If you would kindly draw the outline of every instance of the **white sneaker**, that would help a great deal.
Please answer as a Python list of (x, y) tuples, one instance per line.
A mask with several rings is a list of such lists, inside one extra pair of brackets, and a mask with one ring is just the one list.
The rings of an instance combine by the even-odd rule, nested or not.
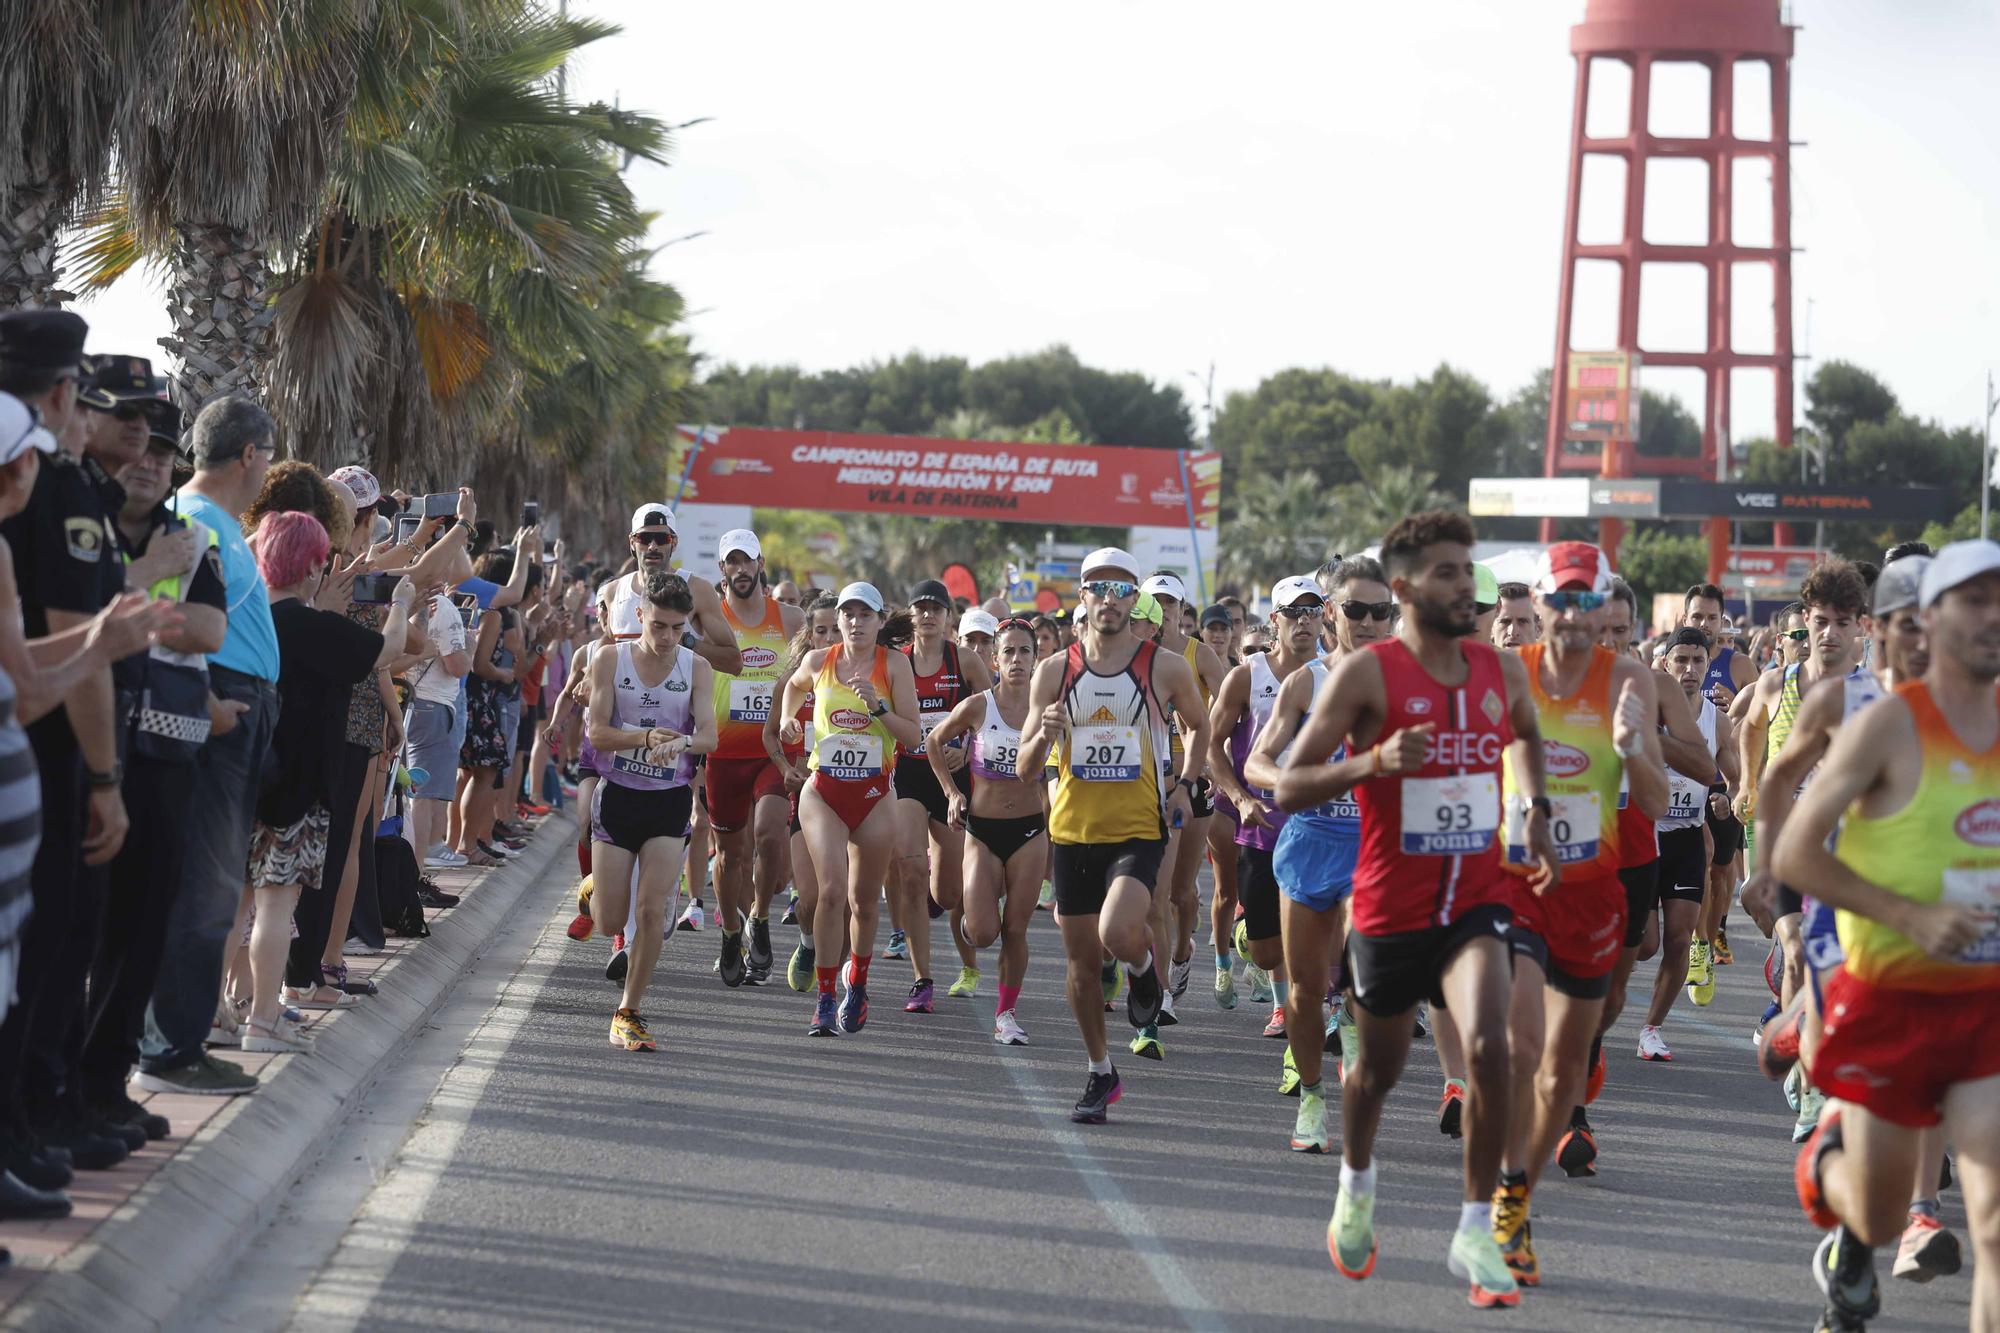
[(268, 1030), (253, 1021), (246, 1021), (242, 1029), (241, 1048), (244, 1052), (293, 1053), (310, 1053), (313, 1048), (313, 1039), (294, 1023), (281, 1017)]
[(681, 918), (681, 923), (687, 930), (698, 931), (704, 928), (706, 918), (702, 906), (697, 902), (691, 904)]
[(1014, 1010), (1010, 1009), (996, 1015), (993, 1039), (996, 1043), (1014, 1046), (1024, 1046), (1028, 1044), (1027, 1034), (1018, 1021)]
[(349, 937), (343, 944), (341, 952), (343, 956), (367, 957), (376, 956), (382, 952), (381, 948), (369, 944), (357, 938)]
[(1250, 983), (1250, 999), (1253, 1004), (1269, 1003), (1276, 997), (1269, 972), (1253, 964), (1245, 964), (1245, 979)]
[(1665, 1042), (1658, 1027), (1647, 1025), (1642, 1027), (1637, 1047), (1638, 1058), (1649, 1061), (1670, 1062), (1673, 1058), (1672, 1053)]
[(446, 848), (427, 857), (425, 862), (426, 868), (462, 868), (469, 864), (468, 857), (454, 850)]
[(1169, 992), (1176, 997), (1184, 995), (1190, 981), (1193, 961), (1192, 954), (1188, 960), (1172, 963), (1170, 967)]

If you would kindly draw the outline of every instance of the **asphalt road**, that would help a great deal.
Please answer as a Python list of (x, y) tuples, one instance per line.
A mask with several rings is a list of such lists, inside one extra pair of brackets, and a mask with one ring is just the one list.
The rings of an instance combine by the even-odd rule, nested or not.
[[(569, 879), (557, 872), (522, 910), (549, 914), (482, 1019), (284, 1323), (311, 1329), (1099, 1329), (1460, 1328), (1472, 1319), (1534, 1329), (1810, 1329), (1821, 1302), (1807, 1267), (1815, 1239), (1791, 1195), (1790, 1112), (1753, 1067), (1747, 1033), (1766, 1000), (1754, 927), (1735, 919), (1740, 954), (1707, 1010), (1679, 1006), (1667, 1027), (1677, 1060), (1660, 1066), (1633, 1057), (1634, 1016), (1613, 1033), (1609, 1084), (1592, 1113), (1603, 1155), (1594, 1181), (1546, 1180), (1534, 1206), (1545, 1283), (1512, 1312), (1473, 1313), (1442, 1260), (1457, 1211), (1458, 1145), (1436, 1132), (1436, 1059), (1423, 1041), (1386, 1115), (1379, 1147), (1378, 1268), (1361, 1284), (1337, 1276), (1323, 1249), (1338, 1160), (1286, 1151), (1295, 1103), (1274, 1094), (1282, 1043), (1261, 1038), (1260, 1007), (1216, 1008), (1205, 955), (1161, 1064), (1121, 1058), (1126, 1092), (1107, 1127), (1073, 1128), (1065, 1116), (1083, 1080), (1082, 1048), (1061, 1000), (1059, 952), (1051, 918), (1037, 915), (1022, 1015), (1034, 1045), (1010, 1050), (990, 1042), (993, 971), (975, 1000), (940, 999), (934, 1017), (899, 1012), (907, 966), (878, 961), (874, 1016), (859, 1036), (808, 1041), (809, 1000), (781, 986), (727, 990), (710, 974), (716, 932), (677, 935), (663, 957), (648, 1016), (663, 1048), (655, 1055), (624, 1054), (604, 1040), (615, 993), (602, 976), (607, 946), (566, 940)], [(1890, 1280), (1884, 1253), (1885, 1329), (1966, 1327), (1970, 1290), (1965, 1275), (1920, 1287)], [(1947, 1223), (1963, 1230), (1962, 1204), (1949, 1193)], [(781, 961), (795, 935), (778, 928)]]

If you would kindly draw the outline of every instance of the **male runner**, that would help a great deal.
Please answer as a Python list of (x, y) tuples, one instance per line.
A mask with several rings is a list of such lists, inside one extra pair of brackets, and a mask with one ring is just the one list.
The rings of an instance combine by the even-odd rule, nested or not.
[(805, 612), (763, 591), (764, 562), (758, 537), (746, 528), (725, 533), (718, 544), (718, 561), (723, 580), (722, 612), (741, 656), (741, 672), (716, 672), (712, 703), (720, 737), (706, 764), (705, 799), (716, 848), (716, 894), (725, 911), (749, 905), (750, 931), (747, 953), (739, 958), (741, 935), (723, 940), (721, 973), (726, 984), (764, 983), (773, 964), (769, 919), (771, 901), (788, 874), (789, 804), (784, 775), (764, 750), (763, 729), (779, 685), (778, 674), (792, 637), (804, 623)]
[[(1127, 1017), (1134, 1029), (1156, 1024), (1164, 993), (1154, 952), (1167, 946), (1150, 931), (1152, 895), (1169, 828), (1186, 824), (1208, 749), (1208, 720), (1192, 670), (1185, 659), (1138, 641), (1128, 632), (1131, 611), (1139, 595), (1136, 558), (1115, 548), (1102, 548), (1081, 565), (1080, 642), (1037, 666), (1017, 766), (1025, 781), (1038, 781), (1051, 745), (1060, 745), (1060, 770), (1050, 822), (1054, 889), (1068, 968), (1067, 994), (1089, 1057), (1089, 1078), (1070, 1118), (1077, 1123), (1101, 1124), (1123, 1089), (1105, 1043), (1101, 968), (1106, 949), (1128, 965)], [(1158, 761), (1166, 752), (1169, 709), (1189, 720), (1188, 741), (1179, 773), (1167, 776)]]
[[(1737, 888), (1743, 879), (1744, 826), (1729, 806), (1710, 810), (1705, 819), (1713, 844), (1707, 891), (1697, 927), (1697, 956), (1712, 973), (1712, 965), (1733, 963), (1726, 935), (1726, 919)], [(1748, 655), (1738, 651), (1732, 642), (1724, 595), (1714, 584), (1693, 584), (1685, 593), (1682, 625), (1703, 630), (1709, 637), (1711, 658), (1701, 691), (1719, 708), (1728, 710), (1736, 695), (1754, 684), (1758, 674)]]
[(1510, 581), (1498, 585), (1498, 612), (1492, 623), (1492, 640), (1495, 646), (1506, 649), (1517, 649), (1540, 640), (1541, 624), (1532, 591), (1526, 583)]
[[(2000, 1063), (2000, 854), (2000, 574), (2000, 544), (1978, 540), (1947, 545), (1923, 573), (1919, 601), (1931, 655), (1927, 671), (1843, 726), (1771, 850), (1779, 881), (1812, 886), (1816, 897), (1836, 910), (1845, 962), (1824, 981), (1821, 1039), (1812, 1059), (1812, 1079), (1834, 1099), (1799, 1155), (1795, 1177), (1808, 1218), (1823, 1228), (1840, 1223), (1862, 1246), (1883, 1245), (1900, 1233), (1923, 1128), (1940, 1123), (1956, 1146), (1976, 1254), (1971, 1326), (2000, 1327)], [(1875, 1311), (1846, 1303), (1850, 1262), (1831, 1237), (1823, 1244), (1831, 1328), (1854, 1328)]]
[[(1358, 1281), (1372, 1272), (1375, 1260), (1373, 1148), (1384, 1100), (1398, 1078), (1412, 1038), (1412, 1011), (1424, 996), (1451, 1010), (1469, 1056), (1462, 1209), (1447, 1258), (1451, 1272), (1468, 1280), (1474, 1306), (1517, 1305), (1519, 1288), (1492, 1238), (1490, 1204), (1506, 1123), (1509, 888), (1499, 867), (1499, 778), (1503, 751), (1512, 756), (1530, 801), (1523, 838), (1535, 851), (1545, 888), (1558, 874), (1542, 780), (1542, 740), (1527, 681), (1519, 661), (1469, 637), (1474, 629), (1473, 527), (1463, 515), (1430, 511), (1401, 520), (1384, 538), (1381, 558), (1403, 618), (1395, 636), (1342, 661), (1322, 687), (1276, 788), (1280, 807), (1294, 814), (1358, 790), (1363, 836), (1354, 875), (1347, 953), (1356, 1005), (1358, 1060), (1343, 1080), (1343, 1160), (1339, 1193), (1328, 1229), (1328, 1250), (1337, 1271)], [(1344, 743), (1349, 757), (1328, 762)]]

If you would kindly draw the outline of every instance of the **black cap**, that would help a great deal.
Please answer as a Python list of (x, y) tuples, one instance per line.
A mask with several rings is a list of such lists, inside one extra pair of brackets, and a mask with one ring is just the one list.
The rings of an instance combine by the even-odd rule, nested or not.
[(949, 591), (941, 581), (934, 579), (927, 579), (918, 583), (912, 591), (909, 599), (911, 607), (923, 602), (933, 602), (950, 609), (953, 605), (953, 599)]
[(71, 312), (56, 310), (20, 310), (0, 314), (0, 361), (12, 366), (49, 371), (79, 370), (88, 329), (86, 321)]
[(161, 399), (163, 392), (162, 383), (155, 378), (151, 362), (147, 358), (117, 354), (107, 354), (85, 358), (84, 366), (87, 378), (77, 397), (85, 406), (108, 412), (126, 401)]
[(1228, 609), (1220, 604), (1215, 604), (1206, 608), (1201, 614), (1200, 623), (1204, 627), (1210, 624), (1220, 623), (1234, 626), (1234, 620)]
[(182, 442), (182, 413), (170, 400), (163, 398), (142, 399), (142, 410), (148, 425), (148, 447), (164, 447), (179, 453)]

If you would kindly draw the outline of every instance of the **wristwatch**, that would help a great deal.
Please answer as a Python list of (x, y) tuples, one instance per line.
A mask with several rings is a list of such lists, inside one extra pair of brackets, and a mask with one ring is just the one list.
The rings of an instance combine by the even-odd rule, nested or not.
[(92, 789), (120, 787), (122, 781), (122, 763), (115, 761), (110, 770), (106, 772), (87, 771), (88, 784)]
[(1529, 799), (1529, 805), (1534, 809), (1538, 810), (1546, 816), (1552, 816), (1552, 800), (1546, 796), (1536, 796)]
[(870, 709), (871, 716), (880, 717), (886, 714), (889, 709), (885, 700), (878, 699), (877, 704)]

